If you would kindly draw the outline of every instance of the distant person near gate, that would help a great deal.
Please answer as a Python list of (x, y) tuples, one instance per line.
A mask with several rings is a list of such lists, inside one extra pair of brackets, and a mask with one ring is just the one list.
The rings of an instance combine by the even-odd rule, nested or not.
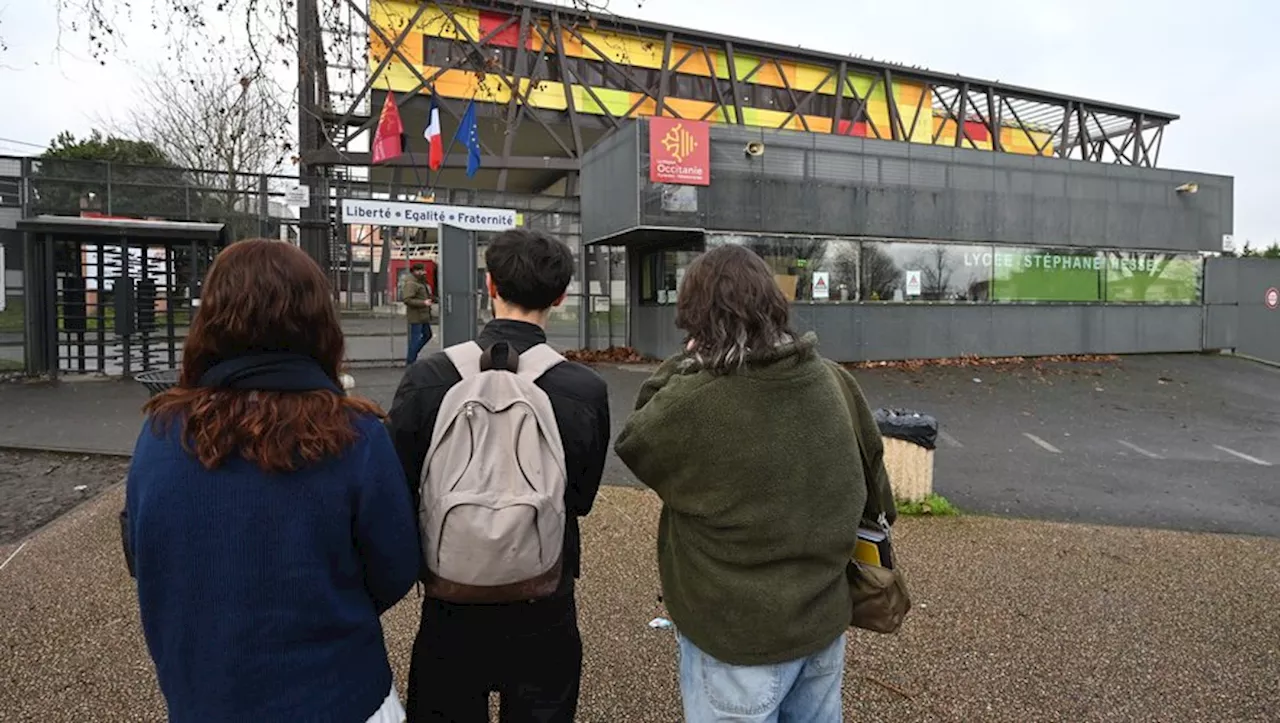
[(411, 276), (403, 282), (401, 289), (401, 301), (406, 305), (406, 315), (409, 327), (408, 346), (406, 357), (406, 366), (414, 364), (422, 350), (432, 338), (431, 316), (432, 294), (427, 279), (426, 266), (415, 263), (411, 268)]

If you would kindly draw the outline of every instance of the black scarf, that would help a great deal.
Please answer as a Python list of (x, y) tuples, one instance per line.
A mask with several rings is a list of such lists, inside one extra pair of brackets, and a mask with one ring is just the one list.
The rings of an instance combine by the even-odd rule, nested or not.
[(204, 372), (198, 383), (200, 387), (242, 390), (283, 392), (300, 392), (326, 390), (341, 395), (345, 392), (331, 379), (327, 376), (317, 361), (305, 355), (286, 353), (259, 353), (228, 359), (217, 363)]

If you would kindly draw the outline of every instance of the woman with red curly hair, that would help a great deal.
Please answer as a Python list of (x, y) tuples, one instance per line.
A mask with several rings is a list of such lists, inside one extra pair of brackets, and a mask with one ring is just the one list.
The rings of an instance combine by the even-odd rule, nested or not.
[(251, 239), (231, 245), (220, 254), (208, 272), (199, 309), (185, 345), (178, 386), (151, 399), (127, 480), (125, 539), (134, 564), (143, 629), (172, 721), (400, 721), (402, 715), (384, 645), (379, 616), (403, 597), (416, 581), (422, 560), (409, 488), (376, 404), (344, 395), (338, 379), (345, 342), (324, 273), (304, 252), (284, 242)]

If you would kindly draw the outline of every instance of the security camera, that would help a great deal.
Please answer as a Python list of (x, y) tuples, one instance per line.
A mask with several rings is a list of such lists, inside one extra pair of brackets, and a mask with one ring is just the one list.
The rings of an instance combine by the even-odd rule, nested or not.
[(765, 147), (762, 142), (748, 142), (744, 149), (745, 155), (749, 157), (758, 157), (764, 155)]
[(1198, 184), (1194, 183), (1184, 183), (1175, 189), (1177, 193), (1184, 194), (1194, 194), (1198, 192)]

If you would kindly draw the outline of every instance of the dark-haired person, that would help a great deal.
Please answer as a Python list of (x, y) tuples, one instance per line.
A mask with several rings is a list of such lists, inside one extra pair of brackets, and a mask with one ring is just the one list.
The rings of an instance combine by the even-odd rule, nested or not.
[(428, 344), (432, 337), (431, 316), (432, 295), (425, 265), (418, 263), (411, 265), (411, 276), (404, 280), (401, 290), (401, 298), (406, 308), (406, 318), (408, 325), (408, 336), (406, 360), (406, 367), (416, 361), (423, 348)]
[(133, 556), (143, 629), (171, 721), (398, 721), (402, 713), (384, 645), (380, 616), (412, 589), (421, 561), (414, 512), (395, 451), (375, 404), (343, 394), (338, 373), (345, 344), (326, 275), (303, 251), (283, 241), (251, 240), (233, 244), (219, 254), (203, 283), (202, 301), (185, 344), (179, 384), (149, 401), (127, 479), (127, 549)]
[[(565, 499), (566, 520), (561, 579), (555, 595), (534, 601), (503, 604), (460, 604), (424, 597), (421, 625), (414, 646), (408, 685), (408, 722), (457, 723), (488, 722), (488, 693), (500, 693), (503, 722), (573, 723), (578, 700), (582, 655), (574, 595), (574, 580), (580, 573), (579, 517), (589, 514), (598, 490), (610, 440), (610, 420), (606, 385), (595, 372), (580, 364), (564, 361), (543, 374), (535, 384), (548, 395), (563, 444), (567, 476)], [(486, 350), (503, 341), (518, 354), (546, 341), (545, 329), (550, 309), (562, 303), (575, 266), (568, 247), (542, 233), (518, 229), (500, 233), (486, 248), (487, 286), (495, 314), (476, 340)], [(417, 502), (418, 483), (444, 396), (462, 378), (446, 354), (441, 351), (411, 366), (402, 380), (389, 415), (393, 439)]]
[(868, 483), (887, 489), (881, 437), (861, 392), (851, 374), (818, 356), (813, 335), (798, 336), (790, 327), (789, 305), (766, 264), (749, 249), (731, 245), (711, 250), (691, 263), (678, 294), (676, 324), (687, 335), (685, 351), (666, 361), (640, 391), (636, 409), (615, 444), (620, 459), (663, 499), (657, 551), (665, 601), (680, 638), (680, 684), (688, 722), (839, 722), (846, 629), (851, 617), (851, 594), (845, 573), (867, 498)]

